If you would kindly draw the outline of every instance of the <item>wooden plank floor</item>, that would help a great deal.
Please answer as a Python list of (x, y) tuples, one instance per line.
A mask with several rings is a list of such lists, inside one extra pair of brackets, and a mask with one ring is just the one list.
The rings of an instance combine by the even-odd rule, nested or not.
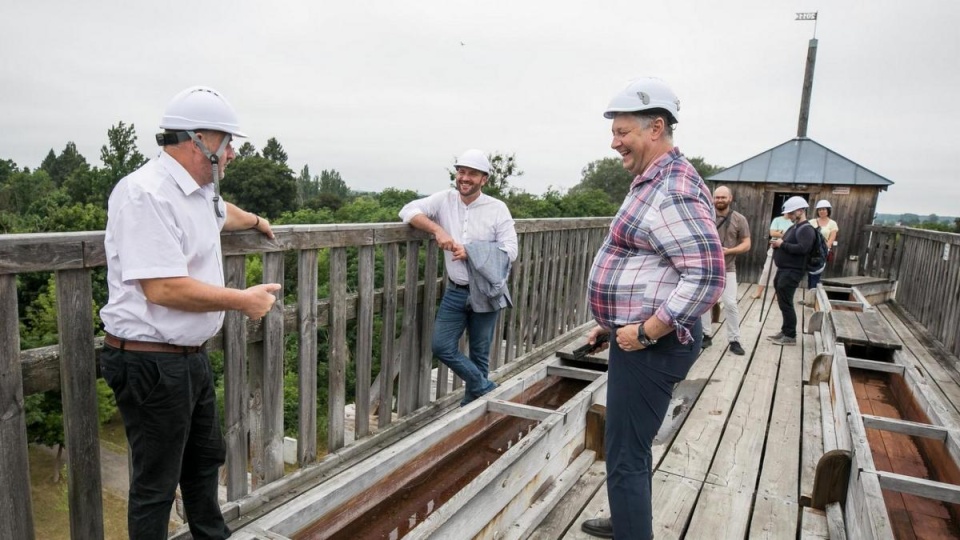
[[(732, 355), (725, 346), (725, 327), (715, 325), (715, 344), (703, 352), (684, 382), (677, 386), (670, 412), (654, 443), (654, 527), (656, 539), (683, 538), (779, 538), (818, 537), (825, 528), (826, 518), (821, 514), (804, 512), (799, 500), (804, 480), (812, 486), (812, 469), (822, 448), (819, 387), (804, 385), (814, 355), (812, 339), (800, 340), (802, 346), (783, 348), (772, 344), (766, 337), (778, 332), (783, 319), (769, 294), (760, 319), (760, 300), (752, 300), (753, 288), (743, 283), (739, 289), (742, 340), (747, 356)], [(591, 478), (595, 493), (586, 503), (583, 490), (576, 490), (581, 510), (565, 505), (561, 515), (550, 514), (534, 537), (541, 539), (587, 540), (594, 538), (579, 530), (583, 520), (610, 515), (605, 485)]]

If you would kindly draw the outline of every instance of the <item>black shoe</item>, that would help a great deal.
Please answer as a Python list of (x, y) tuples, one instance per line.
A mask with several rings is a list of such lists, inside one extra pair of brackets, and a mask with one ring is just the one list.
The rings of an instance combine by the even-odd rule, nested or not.
[(729, 343), (729, 349), (733, 354), (741, 356), (745, 355), (745, 352), (741, 345), (738, 341), (734, 341)]
[(602, 538), (614, 538), (612, 522), (610, 518), (597, 518), (584, 521), (581, 526), (582, 531), (590, 535)]
[(712, 345), (712, 337), (708, 336), (703, 336), (702, 341), (702, 349), (706, 349)]

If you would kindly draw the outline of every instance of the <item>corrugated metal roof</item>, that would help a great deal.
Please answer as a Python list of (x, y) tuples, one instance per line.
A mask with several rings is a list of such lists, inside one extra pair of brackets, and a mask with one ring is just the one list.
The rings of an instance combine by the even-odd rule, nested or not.
[(818, 143), (808, 138), (795, 138), (762, 153), (712, 175), (706, 180), (728, 182), (752, 182), (821, 185), (865, 185), (888, 186), (894, 182), (863, 167)]

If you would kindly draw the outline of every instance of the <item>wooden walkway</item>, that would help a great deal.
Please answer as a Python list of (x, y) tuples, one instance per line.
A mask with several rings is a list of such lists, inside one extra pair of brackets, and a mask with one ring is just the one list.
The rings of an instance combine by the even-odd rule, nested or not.
[[(714, 345), (704, 351), (684, 381), (677, 386), (668, 415), (654, 444), (653, 512), (656, 539), (743, 538), (828, 538), (826, 514), (808, 507), (816, 464), (823, 452), (821, 403), (830, 404), (830, 399), (821, 399), (819, 386), (806, 384), (815, 355), (813, 337), (802, 333), (802, 347), (778, 347), (765, 338), (778, 332), (783, 319), (770, 294), (760, 320), (761, 301), (750, 298), (754, 289), (742, 283), (739, 290), (742, 343), (748, 354), (740, 357), (726, 351), (725, 327), (715, 328)], [(609, 515), (603, 462), (595, 462), (543, 521), (530, 539), (592, 540), (579, 528), (583, 520)], [(878, 311), (904, 342), (903, 353), (960, 419), (960, 371), (938, 360), (891, 307), (881, 304)], [(811, 311), (804, 308), (801, 325), (807, 324)]]

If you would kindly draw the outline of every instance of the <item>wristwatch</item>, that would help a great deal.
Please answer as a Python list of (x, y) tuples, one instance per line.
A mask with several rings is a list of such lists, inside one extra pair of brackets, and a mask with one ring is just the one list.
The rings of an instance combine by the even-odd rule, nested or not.
[(638, 325), (637, 338), (640, 344), (645, 348), (655, 345), (657, 343), (657, 339), (650, 339), (645, 333), (644, 326), (643, 322)]

